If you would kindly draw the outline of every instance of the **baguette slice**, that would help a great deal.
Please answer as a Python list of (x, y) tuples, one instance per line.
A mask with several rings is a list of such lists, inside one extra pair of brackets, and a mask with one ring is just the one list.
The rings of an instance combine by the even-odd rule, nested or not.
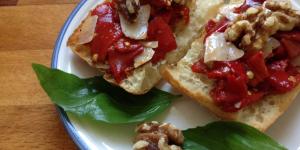
[[(190, 23), (186, 26), (178, 25), (175, 30), (175, 34), (177, 45), (177, 49), (169, 53), (166, 58), (166, 62), (177, 62), (185, 55), (191, 44), (195, 39), (199, 37), (200, 30), (203, 24), (211, 17), (215, 15), (218, 9), (225, 2), (222, 0), (189, 0), (187, 5), (190, 9)], [(143, 94), (149, 91), (153, 87), (161, 80), (161, 76), (159, 72), (159, 69), (162, 63), (162, 62), (155, 65), (149, 62), (139, 67), (134, 69), (131, 75), (129, 75), (127, 79), (123, 80), (119, 86), (121, 87), (130, 93), (138, 95)], [(92, 60), (91, 50), (86, 46), (78, 43), (79, 39), (82, 29), (84, 23), (92, 16), (89, 14), (88, 16), (74, 32), (71, 36), (68, 41), (68, 46), (71, 47), (72, 51), (84, 60), (93, 67), (97, 68), (104, 73), (105, 73), (103, 69), (106, 65), (99, 63), (95, 64)], [(104, 74), (104, 79), (116, 85), (118, 85), (110, 74)]]
[(191, 70), (191, 66), (203, 56), (204, 52), (203, 37), (201, 37), (193, 42), (191, 48), (183, 58), (175, 65), (167, 65), (161, 68), (161, 73), (164, 79), (168, 81), (173, 87), (195, 100), (207, 108), (215, 114), (222, 119), (226, 120), (230, 120), (242, 122), (252, 126), (262, 131), (264, 131), (271, 125), (287, 110), (289, 106), (300, 91), (300, 85), (291, 91), (287, 93), (278, 95), (272, 95), (264, 97), (262, 100), (239, 111), (235, 113), (230, 113), (222, 111), (218, 106), (216, 106), (213, 100), (210, 96), (209, 93), (213, 86), (214, 81), (210, 80), (206, 76), (196, 73)]

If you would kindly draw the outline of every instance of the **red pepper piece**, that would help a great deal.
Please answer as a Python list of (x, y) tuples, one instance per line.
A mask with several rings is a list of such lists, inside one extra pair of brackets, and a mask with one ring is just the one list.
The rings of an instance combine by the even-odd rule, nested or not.
[(120, 83), (123, 79), (127, 77), (127, 72), (132, 69), (133, 64), (134, 62), (134, 58), (143, 52), (144, 48), (142, 47), (140, 47), (140, 48), (132, 50), (129, 51), (132, 51), (127, 53), (121, 52), (119, 52), (115, 50), (112, 50), (108, 52), (108, 62), (110, 66), (110, 71), (112, 74), (117, 83)]
[(241, 108), (243, 108), (256, 102), (260, 100), (265, 94), (264, 92), (252, 92), (254, 91), (250, 92), (250, 96), (249, 93), (246, 98), (244, 98), (241, 102)]
[(247, 86), (245, 81), (241, 77), (237, 77), (230, 75), (228, 75), (226, 79), (227, 80), (220, 80), (213, 90), (211, 91), (211, 95), (212, 97), (215, 101), (217, 105), (221, 106), (224, 111), (233, 112), (238, 110), (241, 108), (235, 107), (236, 102), (237, 103), (246, 97), (248, 92), (247, 91)]
[(227, 29), (229, 21), (226, 17), (224, 17), (218, 22), (217, 22), (213, 20), (209, 20), (205, 27), (206, 34), (205, 38), (204, 42), (205, 41), (207, 37), (208, 37), (215, 32), (225, 32), (226, 28)]
[(289, 63), (286, 69), (286, 72), (290, 75), (295, 76), (299, 74), (299, 70), (298, 72), (299, 68), (296, 67)]
[(281, 42), (285, 48), (290, 58), (294, 58), (300, 55), (300, 42), (298, 42), (296, 41), (283, 38), (282, 40), (281, 38)]
[(235, 61), (231, 61), (233, 62), (214, 62), (212, 69), (207, 74), (208, 78), (218, 79), (214, 89), (210, 93), (212, 97), (215, 101), (217, 105), (221, 106), (224, 111), (226, 111), (233, 112), (238, 110), (240, 108), (236, 108), (235, 105), (237, 103), (246, 97), (248, 93), (247, 80), (246, 73), (244, 67), (241, 62)]
[(226, 86), (229, 86), (225, 84), (229, 83), (224, 80), (219, 80), (215, 86), (214, 90), (213, 88), (210, 94), (215, 101), (217, 105), (232, 104), (240, 100), (240, 95), (238, 95), (238, 94), (226, 91)]
[(141, 43), (135, 42), (127, 38), (121, 38), (119, 41), (115, 42), (113, 46), (115, 50), (122, 53), (126, 53), (131, 52), (137, 49), (139, 49), (143, 47), (143, 45), (139, 44)]
[(204, 63), (204, 59), (203, 58), (201, 59), (192, 65), (192, 71), (198, 73), (207, 73), (208, 72), (208, 68), (206, 64)]
[(268, 69), (270, 72), (279, 71), (284, 71), (282, 72), (286, 71), (287, 68), (289, 64), (288, 65), (288, 60), (286, 59), (283, 60), (275, 61), (268, 65)]
[(241, 13), (245, 12), (248, 8), (259, 5), (261, 5), (267, 0), (245, 0), (243, 4), (239, 7), (235, 8), (234, 13)]
[(189, 23), (190, 15), (190, 11), (188, 7), (181, 5), (175, 5), (173, 9), (174, 13), (174, 15), (172, 19), (172, 23), (174, 24), (179, 21), (180, 21), (181, 17), (183, 19), (185, 24), (188, 24)]
[(157, 8), (164, 8), (172, 6), (168, 3), (168, 1), (167, 0), (147, 0), (148, 3), (153, 6)]
[(277, 49), (273, 50), (273, 57), (281, 59), (279, 58), (286, 58), (286, 56), (287, 56), (285, 47), (284, 47), (282, 43)]
[(112, 46), (113, 43), (117, 41), (123, 36), (120, 25), (119, 25), (116, 14), (116, 11), (112, 4), (108, 2), (98, 6), (92, 13), (92, 15), (96, 15), (98, 16), (98, 20), (96, 30), (97, 35), (94, 38), (90, 44), (91, 44), (91, 50), (93, 54), (98, 54), (98, 60), (103, 62), (106, 58), (107, 53), (108, 49)]
[(248, 89), (247, 85), (244, 78), (241, 76), (236, 76), (231, 75), (227, 76), (226, 80), (227, 84), (225, 86), (227, 92), (235, 94), (240, 96), (240, 98), (241, 98), (247, 95), (248, 91), (247, 89)]
[(247, 60), (247, 64), (250, 69), (254, 74), (254, 79), (250, 81), (252, 86), (254, 86), (258, 84), (258, 83), (262, 81), (269, 76), (269, 73), (265, 63), (264, 57), (262, 51), (259, 51), (257, 52)]
[(213, 66), (213, 70), (212, 68), (207, 74), (208, 78), (215, 79), (223, 79), (227, 77), (227, 75), (228, 75), (232, 74), (231, 69), (228, 65), (222, 62), (214, 62)]
[(247, 82), (247, 78), (246, 73), (244, 68), (245, 68), (243, 64), (237, 61), (233, 61), (227, 62), (219, 61), (221, 62), (214, 62), (212, 69), (207, 73), (207, 75), (209, 78), (216, 79), (226, 79), (228, 75), (233, 75), (233, 76), (242, 78), (245, 82)]
[(243, 4), (239, 7), (235, 8), (234, 13), (241, 13), (245, 12), (248, 8), (252, 7), (251, 6), (247, 4), (247, 0), (245, 0)]
[(203, 73), (203, 74), (208, 72), (208, 68), (206, 64), (204, 63), (204, 59), (203, 58), (201, 59), (197, 62), (193, 64), (191, 68), (193, 72), (199, 73)]
[(155, 53), (152, 59), (152, 63), (156, 63), (164, 59), (166, 54), (171, 51), (176, 49), (177, 48), (177, 44), (175, 38), (171, 29), (169, 25), (160, 17), (156, 17), (149, 23), (148, 34), (148, 38), (149, 40), (158, 41), (158, 47), (154, 49), (155, 51)]
[(171, 21), (173, 16), (173, 12), (171, 11), (165, 11), (160, 13), (154, 16), (158, 17), (156, 16), (158, 16), (162, 18), (167, 24), (171, 24)]
[(287, 92), (291, 90), (295, 87), (295, 83), (294, 82), (289, 80), (289, 76), (286, 72), (282, 71), (276, 71), (278, 72), (273, 72), (273, 73), (268, 79), (268, 81), (272, 87), (275, 91), (277, 93), (283, 93)]
[(290, 31), (288, 32), (281, 32), (276, 34), (275, 37), (279, 39), (286, 38), (284, 39), (293, 40), (299, 42), (300, 42), (300, 31)]

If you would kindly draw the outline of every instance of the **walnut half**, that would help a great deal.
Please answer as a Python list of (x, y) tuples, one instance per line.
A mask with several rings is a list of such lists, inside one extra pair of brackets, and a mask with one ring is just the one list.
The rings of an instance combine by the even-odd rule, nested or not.
[(290, 31), (296, 27), (300, 27), (300, 15), (296, 11), (292, 9), (287, 0), (279, 0), (281, 1), (273, 0), (267, 0), (263, 6), (257, 7), (252, 7), (248, 9), (245, 13), (241, 14), (239, 18), (233, 22), (225, 32), (225, 37), (227, 41), (235, 43), (240, 43), (238, 47), (245, 50), (249, 49), (252, 50), (261, 50), (264, 46), (270, 37), (279, 31)]
[(181, 145), (183, 144), (184, 138), (182, 132), (174, 126), (168, 123), (159, 124), (158, 122), (154, 121), (148, 123), (144, 123), (140, 125), (136, 128), (137, 135), (134, 141), (133, 149), (136, 150), (182, 150)]

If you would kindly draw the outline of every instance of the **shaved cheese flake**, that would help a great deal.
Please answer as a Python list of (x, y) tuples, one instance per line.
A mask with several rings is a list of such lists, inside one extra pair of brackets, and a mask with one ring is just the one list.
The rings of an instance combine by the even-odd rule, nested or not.
[(207, 63), (211, 61), (231, 61), (236, 60), (240, 58), (244, 55), (244, 51), (243, 51), (239, 49), (233, 44), (229, 42), (226, 42), (224, 33), (217, 33), (217, 32), (213, 34), (206, 39), (205, 47), (204, 62)]
[(233, 21), (237, 18), (239, 14), (235, 13), (234, 14), (234, 9), (240, 6), (242, 4), (229, 4), (231, 5), (226, 5), (220, 8), (220, 13), (223, 17), (224, 16), (231, 21)]
[(265, 58), (271, 54), (273, 50), (279, 47), (280, 46), (280, 42), (276, 39), (272, 37), (270, 37), (265, 45), (263, 49), (264, 56)]
[(88, 43), (92, 41), (94, 37), (96, 26), (98, 18), (98, 16), (89, 16), (82, 24), (82, 26), (79, 32), (77, 44), (79, 44), (79, 45)]
[(134, 61), (134, 68), (136, 68), (150, 61), (152, 58), (155, 52), (152, 48), (145, 48), (143, 53), (136, 57)]
[(157, 48), (158, 46), (158, 41), (151, 41), (147, 42), (141, 42), (141, 43), (144, 47), (151, 48)]
[(149, 5), (142, 5), (138, 13), (138, 15), (135, 22), (133, 23), (129, 22), (122, 14), (119, 14), (120, 18), (121, 27), (122, 31), (126, 37), (130, 37), (128, 38), (139, 40), (148, 38), (147, 37), (148, 25), (148, 21), (150, 17), (151, 6)]

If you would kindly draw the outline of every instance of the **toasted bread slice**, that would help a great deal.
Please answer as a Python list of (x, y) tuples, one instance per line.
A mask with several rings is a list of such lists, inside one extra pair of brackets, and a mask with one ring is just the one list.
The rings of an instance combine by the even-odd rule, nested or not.
[(189, 96), (207, 108), (221, 118), (221, 119), (228, 120), (238, 121), (252, 126), (262, 131), (264, 131), (271, 125), (287, 110), (289, 106), (300, 91), (300, 85), (291, 91), (287, 93), (278, 95), (272, 95), (264, 97), (262, 100), (235, 113), (224, 112), (217, 106), (215, 104), (209, 93), (213, 86), (213, 81), (209, 79), (205, 76), (201, 74), (195, 73), (191, 70), (191, 65), (200, 59), (204, 54), (203, 37), (194, 41), (191, 48), (183, 58), (175, 65), (167, 65), (161, 68), (161, 73), (165, 80), (166, 80), (175, 88), (181, 92)]
[[(167, 62), (176, 62), (182, 58), (190, 47), (191, 43), (199, 36), (199, 32), (202, 26), (210, 17), (215, 15), (217, 9), (223, 4), (223, 0), (190, 0), (187, 5), (190, 9), (190, 21), (188, 25), (184, 26), (178, 25), (175, 30), (175, 34), (178, 48), (172, 52), (168, 54), (167, 59), (166, 57)], [(135, 68), (131, 75), (129, 75), (127, 79), (124, 80), (118, 85), (130, 93), (138, 95), (143, 94), (150, 90), (153, 87), (161, 80), (161, 76), (159, 72), (159, 68), (161, 63), (154, 65), (149, 62), (137, 68)], [(106, 65), (99, 63), (95, 64), (92, 60), (91, 50), (88, 47), (81, 44), (77, 44), (79, 39), (83, 25), (87, 20), (91, 16), (89, 15), (74, 32), (71, 36), (68, 41), (68, 45), (73, 51), (76, 54), (84, 60), (90, 65), (97, 68), (101, 71)], [(105, 74), (104, 77), (107, 81), (117, 85), (114, 79), (109, 74)]]

